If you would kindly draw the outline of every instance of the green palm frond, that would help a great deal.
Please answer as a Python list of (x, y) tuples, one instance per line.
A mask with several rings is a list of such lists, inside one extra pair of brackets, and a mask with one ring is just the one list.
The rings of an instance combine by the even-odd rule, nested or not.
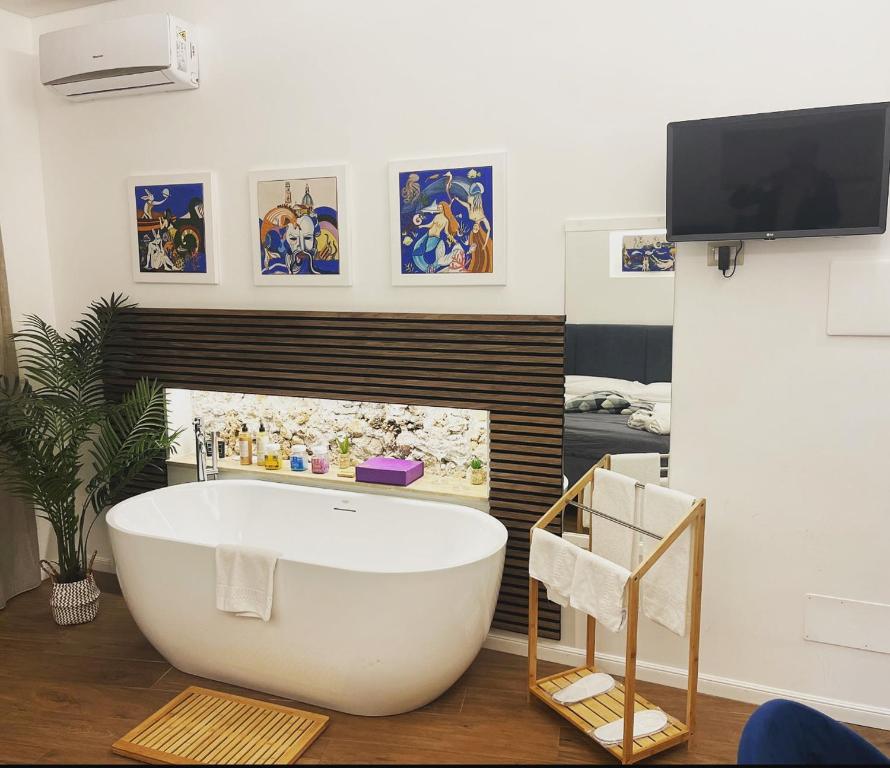
[(167, 434), (165, 390), (156, 382), (141, 378), (136, 384), (132, 391), (126, 394), (120, 402), (110, 407), (90, 450), (92, 461), (93, 477), (87, 487), (87, 491), (91, 505), (97, 513), (124, 487), (161, 451), (167, 452), (178, 435)]
[[(61, 581), (73, 581), (84, 577), (87, 566), (87, 540), (92, 524), (105, 507), (136, 475), (171, 449), (179, 433), (167, 433), (165, 390), (156, 382), (142, 380), (117, 403), (105, 399), (104, 379), (114, 370), (109, 348), (121, 325), (121, 312), (135, 306), (120, 294), (93, 302), (65, 335), (34, 315), (27, 316), (13, 338), (18, 347), (21, 378), (0, 377), (0, 479), (10, 493), (32, 500), (39, 516), (51, 522), (59, 544), (59, 570)], [(79, 509), (76, 503), (77, 493), (83, 485), (87, 497)], [(95, 516), (87, 527), (85, 518), (90, 511)]]

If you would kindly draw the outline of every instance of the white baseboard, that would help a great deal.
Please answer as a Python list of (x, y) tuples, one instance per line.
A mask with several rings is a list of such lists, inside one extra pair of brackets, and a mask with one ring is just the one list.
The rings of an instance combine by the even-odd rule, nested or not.
[[(793, 700), (811, 707), (843, 722), (890, 730), (890, 708), (876, 707), (746, 682), (700, 672), (698, 690), (702, 693), (758, 705), (775, 698)], [(637, 675), (640, 680), (685, 689), (687, 678), (686, 669), (637, 660)], [(538, 645), (538, 659), (574, 667), (585, 665), (585, 652), (581, 649), (540, 638)], [(503, 631), (491, 631), (483, 647), (489, 649), (523, 656), (527, 656), (527, 641), (526, 636)], [(605, 672), (621, 675), (624, 669), (624, 657), (608, 654), (596, 654), (597, 665)]]

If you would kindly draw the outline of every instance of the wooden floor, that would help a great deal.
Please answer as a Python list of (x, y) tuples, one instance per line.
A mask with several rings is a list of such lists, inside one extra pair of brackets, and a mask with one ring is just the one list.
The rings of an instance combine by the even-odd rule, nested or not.
[[(13, 599), (0, 614), (0, 763), (112, 763), (129, 762), (111, 753), (109, 745), (189, 685), (195, 684), (272, 701), (283, 700), (183, 674), (166, 663), (137, 630), (120, 595), (104, 592), (97, 621), (89, 625), (61, 629), (52, 622), (48, 607), (48, 585)], [(529, 701), (525, 689), (525, 658), (484, 650), (460, 681), (441, 698), (421, 710), (392, 718), (361, 718), (303, 704), (304, 708), (331, 715), (330, 726), (305, 754), (302, 763), (614, 763), (611, 757), (537, 701)], [(739, 734), (753, 706), (702, 695), (699, 702), (699, 735), (691, 752), (681, 747), (653, 758), (652, 763), (734, 763)], [(640, 692), (674, 714), (683, 713), (683, 691), (640, 683)], [(890, 732), (858, 729), (880, 748), (890, 752)], [(560, 671), (558, 665), (541, 663), (540, 675)]]

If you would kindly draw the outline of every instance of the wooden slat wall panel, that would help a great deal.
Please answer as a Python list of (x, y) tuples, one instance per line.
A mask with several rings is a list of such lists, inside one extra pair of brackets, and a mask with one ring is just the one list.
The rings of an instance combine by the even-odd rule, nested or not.
[[(527, 567), (529, 527), (561, 496), (562, 467), (564, 316), (539, 316), (396, 314), (137, 308), (126, 313), (121, 337), (113, 350), (118, 369), (107, 384), (111, 397), (144, 375), (172, 387), (479, 409), (490, 411), (490, 511), (508, 527), (509, 536), (503, 582), (493, 626), (525, 634), (527, 623)], [(559, 638), (559, 608), (542, 598), (539, 609), (541, 635)], [(135, 493), (166, 485), (166, 475), (154, 472), (140, 476), (129, 491)]]

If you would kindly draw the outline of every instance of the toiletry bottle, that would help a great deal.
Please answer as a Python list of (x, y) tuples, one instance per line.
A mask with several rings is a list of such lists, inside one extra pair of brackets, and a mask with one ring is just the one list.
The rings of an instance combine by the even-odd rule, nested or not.
[(280, 444), (273, 442), (267, 445), (264, 462), (265, 468), (268, 470), (277, 470), (281, 468), (280, 455)]
[(311, 468), (313, 473), (318, 474), (326, 474), (330, 468), (327, 446), (320, 444), (314, 447), (311, 462)]
[(307, 469), (308, 461), (308, 455), (305, 445), (300, 444), (296, 444), (292, 446), (290, 454), (290, 467), (292, 471), (304, 471)]
[(242, 423), (241, 431), (238, 438), (239, 448), (240, 464), (248, 466), (252, 464), (252, 442), (250, 434), (248, 433), (246, 423)]
[(257, 436), (256, 444), (257, 464), (262, 466), (265, 462), (265, 460), (268, 444), (266, 431), (262, 420), (259, 425), (259, 430)]

